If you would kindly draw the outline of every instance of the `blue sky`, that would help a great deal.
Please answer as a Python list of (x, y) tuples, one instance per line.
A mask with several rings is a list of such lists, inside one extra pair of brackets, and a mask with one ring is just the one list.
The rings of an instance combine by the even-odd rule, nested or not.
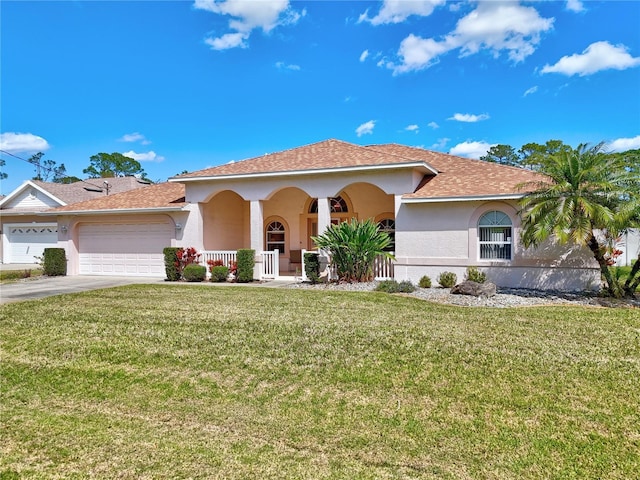
[[(440, 0), (375, 2), (199, 0), (194, 1), (97, 2), (93, 1), (1, 2), (0, 149), (24, 159), (41, 150), (44, 157), (66, 165), (67, 173), (81, 178), (92, 154), (120, 152), (139, 160), (151, 180), (164, 180), (185, 170), (191, 171), (333, 138), (364, 145), (392, 142), (477, 158), (494, 144), (508, 144), (518, 148), (526, 143), (558, 139), (570, 144), (607, 142), (611, 151), (640, 147), (640, 1), (445, 2)], [(1, 183), (5, 195), (35, 174), (31, 165), (3, 152), (8, 178)]]

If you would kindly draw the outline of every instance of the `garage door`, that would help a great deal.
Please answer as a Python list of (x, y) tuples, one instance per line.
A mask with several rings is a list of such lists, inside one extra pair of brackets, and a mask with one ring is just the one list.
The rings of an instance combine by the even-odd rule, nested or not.
[(79, 228), (79, 274), (102, 275), (161, 276), (165, 275), (163, 252), (164, 248), (171, 245), (172, 229), (170, 225), (165, 223), (147, 223), (143, 224), (81, 224)]
[(4, 263), (20, 263), (31, 264), (40, 263), (36, 257), (42, 257), (45, 248), (56, 247), (58, 238), (57, 227), (55, 224), (31, 224), (29, 225), (9, 225), (5, 226), (7, 233), (7, 247), (5, 251), (9, 254), (5, 256)]

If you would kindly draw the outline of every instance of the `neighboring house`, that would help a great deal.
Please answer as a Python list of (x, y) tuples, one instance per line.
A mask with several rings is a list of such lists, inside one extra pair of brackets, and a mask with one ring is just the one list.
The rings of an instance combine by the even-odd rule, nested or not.
[(227, 252), (249, 247), (257, 251), (256, 278), (274, 274), (265, 252), (279, 251), (276, 272), (293, 274), (299, 268), (303, 250), (315, 249), (311, 237), (344, 220), (372, 218), (393, 236), (395, 257), (392, 277), (416, 283), (425, 274), (435, 280), (442, 271), (453, 271), (461, 280), (467, 266), (476, 266), (487, 273), (490, 280), (501, 286), (575, 290), (599, 288), (599, 271), (588, 250), (571, 247), (560, 247), (549, 242), (537, 250), (524, 249), (520, 242), (520, 224), (517, 201), (524, 194), (519, 185), (542, 178), (534, 172), (395, 144), (360, 146), (336, 140), (326, 141), (178, 176), (167, 183), (56, 208), (48, 213), (58, 227), (58, 245), (66, 247), (70, 274), (95, 274), (164, 275), (162, 248), (166, 246), (191, 246), (203, 252)]
[(2, 237), (0, 244), (0, 262), (10, 264), (23, 264), (38, 263), (37, 258), (42, 256), (44, 248), (58, 246), (58, 226), (56, 217), (45, 213), (54, 208), (113, 194), (150, 185), (134, 177), (107, 178), (90, 179), (69, 184), (63, 184), (31, 180), (25, 182), (12, 192), (0, 200), (0, 217)]
[(631, 266), (640, 255), (640, 229), (630, 229), (622, 235), (620, 241), (616, 247), (620, 249), (622, 253), (616, 260), (616, 266)]

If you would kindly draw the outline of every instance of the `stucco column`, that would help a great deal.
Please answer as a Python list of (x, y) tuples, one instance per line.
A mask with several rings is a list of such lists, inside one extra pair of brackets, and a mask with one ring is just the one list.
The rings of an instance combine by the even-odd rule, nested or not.
[(175, 228), (175, 246), (192, 247), (199, 251), (204, 250), (204, 235), (203, 206), (201, 203), (190, 204), (186, 207), (187, 215), (180, 213), (172, 216)]
[(317, 202), (318, 208), (318, 218), (317, 229), (318, 235), (322, 235), (331, 225), (331, 214), (330, 209), (329, 198), (326, 197), (322, 198), (318, 198)]
[(260, 253), (264, 250), (263, 235), (263, 227), (264, 221), (263, 208), (263, 204), (261, 200), (250, 200), (250, 237), (251, 247), (249, 247), (255, 251), (255, 256), (254, 279), (260, 279), (262, 272), (261, 258)]

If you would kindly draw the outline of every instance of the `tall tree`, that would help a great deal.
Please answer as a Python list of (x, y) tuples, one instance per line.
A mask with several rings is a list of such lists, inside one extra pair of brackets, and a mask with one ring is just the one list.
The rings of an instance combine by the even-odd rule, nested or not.
[(569, 151), (573, 150), (571, 146), (565, 144), (559, 140), (549, 140), (544, 145), (535, 143), (528, 143), (522, 146), (518, 151), (520, 166), (535, 170), (540, 170), (545, 159), (549, 156), (556, 155), (562, 151)]
[(480, 157), (480, 160), (512, 166), (520, 166), (519, 158), (514, 148), (508, 145), (499, 144), (491, 147), (485, 156)]
[(555, 154), (547, 155), (542, 159), (540, 172), (547, 176), (547, 181), (524, 185), (536, 188), (533, 192), (526, 194), (521, 203), (522, 229), (522, 239), (525, 246), (537, 247), (551, 236), (555, 237), (561, 244), (572, 243), (589, 247), (600, 268), (607, 293), (616, 297), (622, 296), (623, 291), (610, 270), (611, 262), (609, 244), (622, 230), (637, 221), (637, 212), (627, 206), (638, 202), (638, 190), (632, 186), (640, 183), (637, 175), (626, 168), (620, 156), (604, 154), (602, 143), (590, 148), (585, 143), (572, 150), (561, 148)]
[(139, 162), (131, 158), (116, 152), (111, 154), (103, 153), (99, 153), (90, 157), (90, 166), (82, 171), (91, 178), (119, 177), (126, 176), (139, 176), (146, 179), (146, 175)]
[(41, 160), (45, 153), (39, 152), (30, 157), (28, 161), (34, 165), (36, 174), (32, 179), (46, 182), (51, 181), (55, 183), (61, 183), (67, 177), (66, 172), (66, 168), (64, 164), (57, 165), (57, 161), (49, 159)]

